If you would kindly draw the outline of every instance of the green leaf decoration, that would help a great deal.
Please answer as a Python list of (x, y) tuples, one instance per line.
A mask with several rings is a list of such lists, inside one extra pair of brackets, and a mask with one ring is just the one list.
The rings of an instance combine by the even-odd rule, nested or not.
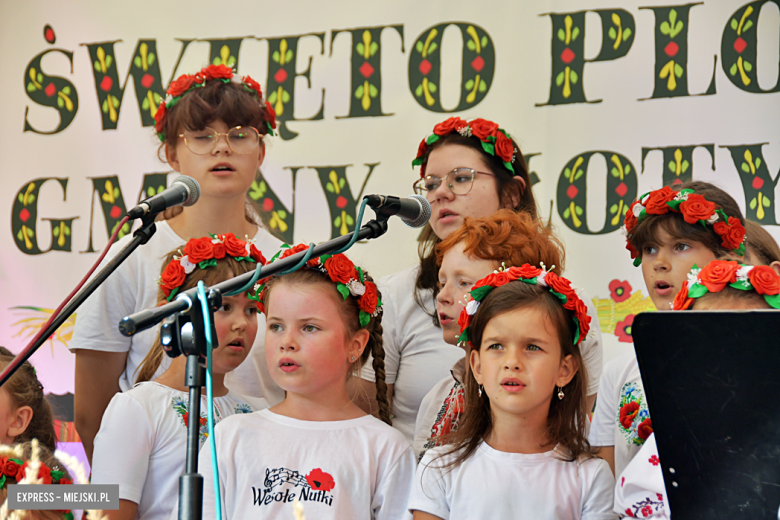
[(747, 20), (743, 26), (742, 33), (747, 32), (753, 25), (753, 24), (752, 20)]
[(688, 294), (690, 298), (698, 298), (709, 292), (706, 286), (700, 284), (696, 284), (689, 288)]
[(563, 215), (564, 219), (568, 219), (570, 216), (570, 210), (568, 207), (564, 210)]
[(155, 195), (156, 193), (154, 188), (150, 186), (147, 190), (147, 196), (150, 197)]
[(676, 171), (676, 164), (674, 160), (670, 160), (672, 161), (669, 161), (668, 166), (669, 171), (674, 172)]
[(30, 194), (28, 197), (28, 204), (31, 204), (36, 200), (36, 196), (34, 194)]
[(360, 310), (359, 314), (359, 318), (360, 326), (362, 327), (366, 327), (370, 322), (371, 317), (369, 314), (362, 310)]
[(140, 68), (142, 68), (142, 61), (140, 56), (136, 56), (133, 61), (135, 67)]
[(277, 215), (283, 220), (285, 220), (287, 216), (287, 214), (285, 210), (281, 209), (277, 211)]
[(20, 229), (17, 234), (17, 238), (20, 242), (24, 240), (22, 230)]
[(37, 76), (37, 80), (39, 83), (43, 83), (44, 79), (42, 74), (40, 73), (38, 73)]
[(681, 166), (681, 170), (684, 174), (687, 171), (690, 166), (690, 165), (689, 161), (685, 160), (683, 160)]
[(62, 92), (67, 95), (71, 94), (71, 90), (70, 86), (66, 86), (62, 88)]
[(430, 82), (429, 83), (429, 89), (431, 93), (435, 93), (437, 91), (437, 87), (434, 83)]
[(59, 227), (55, 227), (53, 231), (53, 235), (54, 237), (58, 237), (59, 235)]
[(746, 173), (750, 173), (750, 168), (748, 164), (744, 162), (742, 162), (740, 167), (742, 171)]
[(345, 184), (345, 178), (340, 178), (338, 182), (340, 188), (344, 188)]
[(289, 103), (290, 99), (290, 94), (285, 90), (283, 90), (282, 93), (282, 99), (283, 103)]
[(557, 297), (562, 303), (566, 303), (566, 296), (562, 294), (552, 290), (550, 290), (550, 293)]
[(578, 82), (578, 74), (573, 70), (571, 70), (570, 75), (571, 82), (575, 84)]
[(292, 60), (293, 55), (293, 51), (290, 49), (287, 50), (285, 57), (285, 62), (288, 63)]
[(764, 295), (764, 297), (767, 302), (771, 307), (776, 309), (780, 309), (780, 295)]
[(752, 285), (746, 281), (738, 280), (738, 281), (734, 283), (730, 283), (729, 286), (740, 290), (750, 290), (752, 289)]
[(624, 173), (627, 174), (625, 175), (630, 174), (631, 170), (631, 165), (629, 164), (625, 164), (624, 167)]
[(608, 32), (608, 35), (611, 40), (615, 40), (617, 38), (617, 34), (615, 29), (613, 28), (615, 27), (611, 27)]
[(372, 42), (369, 47), (369, 52), (370, 56), (374, 56), (375, 55), (379, 48), (379, 46), (377, 42)]
[(335, 191), (335, 189), (332, 183), (328, 182), (326, 185), (326, 190), (329, 192), (334, 193)]
[(557, 33), (557, 36), (560, 41), (565, 41), (565, 32), (563, 28), (560, 28)]
[(99, 72), (101, 71), (101, 67), (99, 61), (95, 61), (93, 65), (94, 65), (95, 70)]
[(275, 90), (269, 95), (268, 100), (268, 102), (273, 105), (274, 104), (276, 103), (277, 97), (277, 91)]
[(108, 111), (108, 107), (107, 100), (104, 100), (101, 106), (101, 108), (103, 113), (107, 113)]
[(763, 198), (762, 196), (762, 205), (765, 207), (770, 207), (771, 203), (770, 199), (768, 197), (764, 196)]
[(575, 173), (574, 179), (575, 181), (579, 179), (583, 174), (584, 176), (584, 170), (580, 169), (579, 168), (576, 174)]
[(19, 193), (17, 198), (20, 203), (23, 203), (23, 195), (20, 193)]
[(272, 53), (272, 60), (277, 63), (279, 63), (280, 59), (280, 54), (278, 50), (277, 50)]
[(436, 49), (437, 51), (438, 45), (434, 42), (433, 42), (429, 45), (428, 54), (428, 55), (432, 54)]
[(757, 206), (757, 198), (754, 198), (750, 201), (749, 206), (751, 210), (755, 210)]
[(117, 97), (113, 96), (109, 96), (111, 99), (115, 108), (119, 108), (120, 104), (120, 103)]
[(364, 44), (362, 42), (358, 42), (356, 46), (356, 50), (358, 54), (363, 55), (365, 50)]
[(335, 228), (336, 227), (340, 227), (341, 225), (341, 216), (339, 215), (338, 217), (337, 215), (333, 222)]
[(472, 39), (469, 39), (466, 44), (468, 49), (473, 52), (477, 51), (476, 50), (476, 45)]
[(670, 31), (670, 26), (668, 22), (667, 21), (663, 21), (660, 26), (660, 32), (665, 35), (669, 35)]
[(478, 89), (480, 93), (482, 93), (486, 92), (487, 88), (486, 82), (484, 80), (480, 80), (480, 83)]
[(347, 214), (345, 219), (347, 223), (348, 226), (354, 226), (354, 221), (353, 217), (348, 214)]
[(623, 38), (622, 38), (624, 42), (628, 40), (630, 37), (632, 33), (632, 31), (630, 28), (626, 28), (623, 32)]
[(218, 261), (214, 258), (210, 258), (212, 259), (202, 261), (198, 263), (198, 267), (202, 269), (207, 269), (205, 268), (216, 266)]
[(236, 63), (236, 59), (234, 56), (230, 56), (226, 65), (232, 69), (235, 65)]
[(493, 287), (486, 285), (474, 289), (470, 292), (471, 296), (474, 300), (481, 301), (493, 290)]
[(37, 89), (33, 83), (28, 83), (26, 88), (28, 92), (34, 92), (32, 91), (38, 90)]
[(107, 55), (109, 56), (106, 56), (106, 65), (107, 69), (110, 68), (113, 62), (113, 59), (111, 55)]
[(338, 291), (343, 297), (344, 301), (348, 298), (349, 294), (349, 290), (345, 284), (339, 283), (336, 286)]
[(609, 209), (610, 214), (615, 214), (618, 210), (618, 206), (617, 204), (613, 204)]
[(495, 148), (493, 144), (488, 142), (482, 142), (481, 140), (482, 149), (483, 147), (484, 151), (490, 155), (495, 155)]
[(580, 33), (580, 31), (579, 27), (574, 27), (572, 31), (572, 41), (576, 40), (578, 37)]
[(463, 331), (461, 335), (458, 338), (458, 342), (462, 342), (465, 343), (469, 342), (469, 332), (468, 327), (467, 329)]
[(147, 64), (151, 66), (155, 61), (156, 57), (154, 53), (150, 53), (147, 58)]
[(614, 177), (619, 177), (619, 172), (616, 167), (612, 167), (610, 170), (610, 174)]
[(731, 29), (735, 31), (738, 29), (738, 23), (736, 19), (732, 18), (730, 24)]
[(423, 42), (418, 40), (415, 45), (415, 48), (418, 53), (422, 53), (424, 46)]
[(760, 167), (762, 163), (761, 158), (756, 158), (755, 161), (755, 165), (756, 169), (760, 168)]
[(744, 67), (747, 72), (751, 72), (753, 67), (751, 63), (747, 61), (743, 61)]
[(465, 90), (470, 90), (472, 89), (474, 85), (474, 81), (473, 79), (469, 79), (465, 84), (464, 86)]
[(421, 97), (423, 93), (423, 88), (421, 83), (420, 86), (419, 84), (415, 90), (415, 93), (416, 97)]
[(489, 41), (487, 37), (483, 35), (480, 41), (481, 44), (483, 48), (488, 46)]
[(581, 216), (583, 213), (583, 209), (579, 206), (575, 205), (575, 211), (578, 216)]
[(556, 86), (560, 87), (563, 83), (564, 79), (564, 72), (562, 71), (557, 75), (555, 80)]
[(731, 76), (735, 76), (738, 70), (736, 63), (735, 63), (730, 67), (729, 72)]
[(676, 63), (675, 62), (674, 70), (675, 74), (679, 79), (683, 74), (683, 72), (684, 70), (682, 66)]
[(435, 134), (432, 134), (427, 138), (426, 143), (429, 147), (431, 145), (434, 143), (439, 140), (439, 136)]
[(356, 90), (355, 93), (355, 98), (359, 99), (363, 97), (364, 92), (364, 88), (363, 85), (359, 85)]
[(369, 84), (369, 94), (371, 98), (376, 98), (378, 94), (378, 90), (373, 84)]
[(149, 102), (147, 97), (146, 96), (143, 100), (142, 105), (142, 110), (144, 110), (144, 111), (149, 109)]
[(219, 57), (215, 57), (212, 62), (213, 65), (220, 65), (221, 63), (221, 58)]
[(57, 103), (58, 107), (63, 108), (64, 106), (64, 101), (61, 97), (57, 97)]
[(515, 171), (511, 163), (509, 162), (504, 162), (503, 164), (506, 169), (507, 169), (514, 174), (515, 172)]

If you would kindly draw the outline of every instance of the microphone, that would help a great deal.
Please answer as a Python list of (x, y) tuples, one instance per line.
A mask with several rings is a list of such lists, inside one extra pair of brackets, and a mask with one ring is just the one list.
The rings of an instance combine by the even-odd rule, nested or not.
[(406, 225), (413, 228), (418, 228), (423, 226), (429, 221), (431, 214), (431, 208), (429, 203), (426, 198), (420, 195), (413, 195), (407, 198), (401, 198), (393, 196), (375, 195), (367, 195), (368, 205), (375, 210), (376, 214), (390, 216), (395, 215), (399, 216)]
[(171, 207), (180, 205), (185, 206), (190, 206), (196, 203), (199, 198), (200, 193), (200, 189), (196, 180), (188, 176), (183, 175), (176, 178), (170, 186), (162, 192), (147, 199), (141, 202), (135, 207), (128, 211), (127, 215), (131, 220), (160, 213)]

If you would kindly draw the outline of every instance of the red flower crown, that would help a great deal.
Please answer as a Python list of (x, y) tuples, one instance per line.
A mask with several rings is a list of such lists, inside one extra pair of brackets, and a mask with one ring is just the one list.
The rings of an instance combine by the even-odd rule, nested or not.
[(167, 265), (157, 282), (169, 302), (176, 295), (183, 284), (187, 275), (193, 272), (197, 266), (202, 269), (217, 265), (217, 261), (228, 256), (232, 257), (237, 261), (247, 261), (266, 265), (266, 260), (262, 254), (255, 246), (253, 240), (240, 240), (232, 233), (228, 233), (188, 240), (180, 256), (174, 256), (173, 260)]
[(695, 264), (688, 276), (688, 280), (676, 296), (672, 304), (673, 310), (684, 310), (689, 309), (696, 299), (706, 294), (723, 291), (726, 286), (745, 291), (754, 291), (763, 296), (766, 301), (772, 308), (780, 309), (780, 276), (770, 266), (756, 266), (741, 264), (735, 261), (713, 260), (703, 268), (698, 268)]
[(459, 117), (452, 117), (434, 126), (433, 133), (420, 142), (416, 158), (412, 162), (412, 167), (420, 165), (420, 175), (422, 179), (425, 175), (426, 160), (424, 156), (430, 146), (442, 137), (453, 133), (457, 133), (465, 137), (475, 137), (480, 140), (483, 150), (489, 155), (498, 157), (503, 161), (504, 167), (513, 175), (517, 175), (512, 165), (516, 160), (518, 152), (506, 131), (500, 128), (497, 123), (479, 118), (467, 122)]
[[(317, 270), (326, 274), (335, 285), (344, 300), (351, 295), (355, 298), (359, 308), (359, 318), (360, 326), (364, 327), (368, 325), (372, 316), (377, 316), (382, 310), (382, 303), (378, 296), (377, 288), (374, 282), (365, 279), (364, 272), (343, 254), (324, 255), (306, 262), (306, 268)], [(266, 312), (264, 301), (268, 278), (258, 281), (250, 293), (249, 298), (257, 302), (257, 306), (262, 314)], [(269, 263), (273, 262), (278, 258), (284, 258), (306, 250), (310, 247), (305, 244), (299, 244), (293, 247), (286, 245), (270, 259)]]
[(547, 288), (551, 293), (558, 298), (565, 309), (569, 310), (576, 327), (573, 344), (577, 345), (586, 337), (590, 329), (591, 318), (587, 313), (587, 308), (580, 298), (569, 280), (552, 272), (548, 272), (542, 263), (542, 269), (534, 267), (526, 263), (519, 267), (511, 267), (498, 270), (477, 282), (472, 289), (466, 296), (467, 303), (460, 315), (458, 322), (461, 328), (461, 333), (458, 339), (460, 343), (467, 342), (473, 350), (480, 348), (470, 343), (470, 326), (477, 312), (482, 300), (494, 289), (514, 281), (518, 281)]
[(712, 225), (713, 230), (722, 238), (722, 247), (732, 250), (739, 256), (744, 256), (745, 252), (746, 230), (738, 218), (729, 216), (712, 202), (708, 201), (701, 195), (697, 194), (691, 189), (683, 189), (677, 192), (667, 186), (661, 189), (649, 192), (641, 196), (629, 206), (625, 215), (625, 229), (627, 237), (626, 249), (630, 251), (635, 266), (639, 266), (641, 262), (641, 257), (630, 241), (633, 229), (649, 215), (661, 215), (671, 212), (681, 214), (686, 222), (691, 225), (700, 224), (706, 229), (708, 224)]
[(162, 101), (154, 116), (156, 122), (155, 129), (160, 140), (164, 143), (166, 136), (164, 129), (167, 113), (172, 108), (188, 93), (197, 88), (204, 87), (208, 81), (217, 80), (227, 83), (232, 81), (243, 85), (245, 90), (254, 94), (261, 105), (265, 104), (267, 130), (270, 135), (274, 135), (273, 130), (277, 127), (275, 111), (268, 101), (264, 101), (261, 87), (257, 82), (247, 75), (242, 77), (235, 75), (233, 71), (225, 65), (211, 65), (202, 69), (194, 75), (184, 74), (170, 84), (165, 97)]
[[(12, 457), (1, 456), (0, 459), (0, 490), (9, 484), (18, 483), (25, 477), (27, 467), (31, 465), (30, 461), (25, 461)], [(73, 481), (65, 477), (65, 471), (53, 470), (47, 466), (41, 461), (38, 471), (37, 478), (41, 480), (43, 484), (48, 485), (53, 484), (68, 485), (72, 485)], [(64, 520), (73, 520), (73, 513), (69, 510), (62, 510)], [(9, 482), (9, 478), (14, 480)]]

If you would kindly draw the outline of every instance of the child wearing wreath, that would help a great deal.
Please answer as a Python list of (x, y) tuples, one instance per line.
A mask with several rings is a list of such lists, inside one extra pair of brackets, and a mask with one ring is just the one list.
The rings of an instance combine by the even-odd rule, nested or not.
[[(625, 217), (628, 249), (636, 267), (641, 265), (644, 281), (653, 303), (660, 310), (669, 310), (676, 295), (686, 282), (688, 273), (694, 264), (704, 265), (724, 254), (745, 255), (746, 237), (743, 217), (737, 204), (731, 196), (712, 184), (695, 181), (682, 184), (678, 192), (668, 187), (646, 193), (630, 205)], [(620, 474), (653, 431), (635, 352), (631, 351), (610, 361), (605, 365), (589, 437), (590, 444), (601, 449), (599, 454), (609, 463), (616, 475)]]
[[(280, 242), (259, 223), (255, 212), (249, 205), (248, 192), (265, 157), (265, 135), (272, 134), (276, 125), (274, 111), (265, 100), (259, 85), (249, 76), (239, 76), (224, 65), (211, 65), (194, 74), (184, 74), (170, 85), (167, 96), (156, 111), (156, 133), (161, 142), (158, 155), (163, 154), (173, 170), (196, 180), (200, 186), (200, 197), (197, 203), (170, 219), (156, 224), (157, 230), (149, 242), (136, 250), (85, 302), (78, 313), (71, 348), (76, 353), (75, 399), (75, 422), (88, 456), (92, 456), (92, 443), (101, 423), (103, 412), (114, 394), (131, 389), (138, 379), (138, 369), (155, 340), (156, 329), (149, 329), (127, 338), (118, 333), (117, 324), (124, 316), (157, 305), (159, 264), (168, 252), (182, 247), (188, 240), (214, 234), (232, 233), (237, 237), (253, 242), (260, 251), (270, 254), (278, 249)], [(251, 358), (229, 378), (228, 385), (236, 391), (277, 402), (283, 398), (282, 392), (270, 380), (262, 358)], [(123, 248), (132, 238), (130, 234), (113, 245), (109, 258)], [(161, 364), (156, 375), (160, 375), (168, 366), (167, 358)], [(260, 344), (255, 352), (263, 352)]]

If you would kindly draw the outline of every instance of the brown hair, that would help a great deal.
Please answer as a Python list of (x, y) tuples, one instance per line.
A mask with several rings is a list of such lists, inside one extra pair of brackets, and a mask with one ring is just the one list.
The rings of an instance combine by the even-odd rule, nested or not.
[[(25, 442), (37, 438), (40, 444), (53, 452), (56, 448), (56, 437), (53, 414), (51, 406), (45, 398), (43, 386), (39, 381), (35, 370), (29, 361), (25, 361), (18, 369), (12, 378), (2, 386), (8, 393), (15, 409), (24, 406), (29, 406), (33, 413), (32, 418), (25, 431), (13, 440), (17, 443)], [(0, 347), (0, 365), (3, 369), (16, 357), (6, 347)]]
[[(39, 458), (40, 462), (51, 470), (56, 471), (60, 471), (64, 473), (63, 478), (71, 481), (73, 480), (66, 466), (54, 457), (54, 451), (45, 446), (39, 442)], [(64, 513), (54, 510), (20, 510), (21, 516), (18, 518), (33, 518), (37, 520), (60, 520), (64, 519)], [(0, 504), (4, 503), (7, 498), (7, 485), (16, 483), (24, 477), (23, 474), (18, 480), (14, 477), (6, 477), (12, 480), (6, 481), (6, 484), (0, 488)], [(23, 454), (21, 459), (24, 463), (30, 461), (32, 454), (32, 446), (30, 440), (23, 443)], [(51, 484), (60, 484), (54, 482)], [(12, 511), (9, 507), (9, 512)]]
[[(208, 286), (216, 284), (253, 270), (257, 267), (253, 261), (236, 261), (231, 255), (227, 255), (222, 259), (217, 260), (217, 265), (203, 269), (196, 267), (191, 273), (186, 275), (184, 282), (180, 288), (180, 292), (196, 287), (199, 281), (203, 281)], [(151, 381), (161, 364), (164, 354), (160, 337), (158, 332), (156, 339), (146, 356), (137, 369), (137, 382)], [(180, 256), (181, 252), (177, 249), (168, 253), (163, 264), (161, 272), (164, 272), (165, 268), (176, 256)], [(158, 304), (166, 303), (166, 297), (160, 289), (158, 295)]]
[[(193, 89), (182, 97), (178, 103), (168, 110), (162, 131), (165, 135), (165, 139), (158, 149), (158, 158), (164, 162), (163, 153), (166, 145), (175, 148), (179, 139), (179, 135), (185, 130), (201, 130), (214, 121), (220, 119), (230, 128), (237, 126), (253, 126), (261, 135), (260, 146), (265, 147), (263, 137), (268, 133), (267, 122), (270, 122), (265, 106), (260, 103), (254, 94), (244, 89), (243, 85), (232, 82), (226, 83), (220, 80), (210, 80), (202, 87)], [(259, 225), (254, 216), (263, 214), (254, 210), (256, 202), (246, 195), (245, 219), (255, 225)], [(266, 221), (261, 223), (268, 230), (272, 229)], [(258, 169), (255, 180), (260, 180), (260, 170)]]
[[(734, 251), (724, 248), (721, 237), (716, 233), (711, 225), (706, 228), (698, 224), (688, 224), (680, 213), (669, 212), (661, 215), (649, 215), (634, 227), (628, 239), (630, 243), (638, 252), (640, 259), (645, 247), (659, 243), (659, 231), (663, 230), (675, 239), (685, 239), (701, 243), (717, 256), (721, 256)], [(690, 181), (681, 185), (679, 189), (692, 189), (696, 194), (701, 195), (708, 201), (714, 203), (716, 209), (721, 209), (730, 217), (736, 217), (744, 226), (745, 220), (737, 203), (728, 193), (712, 184), (699, 181)]]
[(502, 209), (489, 217), (481, 218), (465, 218), (462, 226), (435, 246), (437, 266), (441, 265), (444, 255), (458, 243), (464, 242), (464, 252), (471, 256), (486, 260), (505, 263), (507, 267), (512, 266), (520, 266), (526, 263), (538, 267), (542, 261), (554, 272), (560, 275), (564, 268), (565, 253), (563, 245), (550, 229), (537, 219), (526, 213), (520, 213), (507, 209)]
[[(431, 152), (446, 145), (456, 145), (465, 146), (480, 152), (490, 171), (495, 174), (497, 194), (501, 205), (512, 209), (516, 212), (526, 213), (535, 219), (537, 215), (536, 203), (533, 194), (527, 165), (520, 149), (515, 140), (511, 139), (517, 153), (513, 167), (515, 171), (514, 176), (505, 167), (501, 158), (484, 152), (480, 139), (473, 137), (466, 137), (453, 133), (442, 137), (427, 148), (423, 158), (426, 164)], [(437, 312), (425, 308), (423, 292), (432, 289), (435, 300), (438, 289), (438, 269), (436, 247), (441, 240), (428, 223), (419, 238), (418, 253), (420, 260), (420, 269), (415, 284), (414, 299), (418, 306), (430, 315), (435, 326), (440, 327)], [(524, 188), (514, 180), (516, 176), (524, 181)]]
[[(263, 302), (267, 309), (272, 288), (280, 284), (298, 284), (302, 285), (323, 284), (329, 287), (338, 302), (343, 302), (338, 307), (348, 336), (353, 336), (360, 329), (359, 316), (360, 309), (355, 298), (351, 297), (344, 299), (337, 290), (335, 284), (328, 278), (326, 274), (316, 270), (305, 268), (289, 274), (273, 277), (268, 281), (264, 291)], [(392, 425), (391, 413), (388, 399), (384, 359), (385, 355), (382, 336), (383, 330), (381, 322), (382, 313), (372, 318), (365, 328), (370, 334), (367, 344), (360, 358), (353, 366), (356, 374), (367, 361), (369, 355), (373, 356), (373, 367), (376, 377), (376, 397), (379, 407), (379, 418), (387, 424)], [(374, 280), (363, 270), (365, 280), (370, 281)], [(381, 301), (381, 294), (377, 288), (377, 297)]]
[[(585, 400), (587, 384), (587, 374), (579, 347), (572, 343), (577, 327), (569, 313), (547, 288), (531, 284), (511, 282), (495, 289), (483, 299), (471, 323), (470, 334), (471, 343), (479, 348), (486, 325), (496, 316), (518, 309), (539, 309), (544, 311), (557, 332), (561, 348), (561, 360), (571, 354), (576, 373), (571, 381), (563, 388), (565, 396), (562, 400), (552, 397), (547, 422), (549, 441), (562, 445), (568, 452), (568, 461), (576, 460), (581, 456), (592, 456), (593, 452), (585, 433), (587, 414)], [(492, 431), (493, 425), (488, 394), (479, 395), (477, 382), (467, 361), (464, 413), (457, 429), (442, 438), (442, 442), (454, 445), (447, 455), (463, 450), (450, 465), (457, 465), (469, 458)]]
[(780, 261), (780, 248), (775, 240), (769, 232), (760, 224), (747, 219), (743, 222), (745, 223), (747, 242), (747, 251), (746, 256), (753, 265), (768, 265), (775, 261)]

